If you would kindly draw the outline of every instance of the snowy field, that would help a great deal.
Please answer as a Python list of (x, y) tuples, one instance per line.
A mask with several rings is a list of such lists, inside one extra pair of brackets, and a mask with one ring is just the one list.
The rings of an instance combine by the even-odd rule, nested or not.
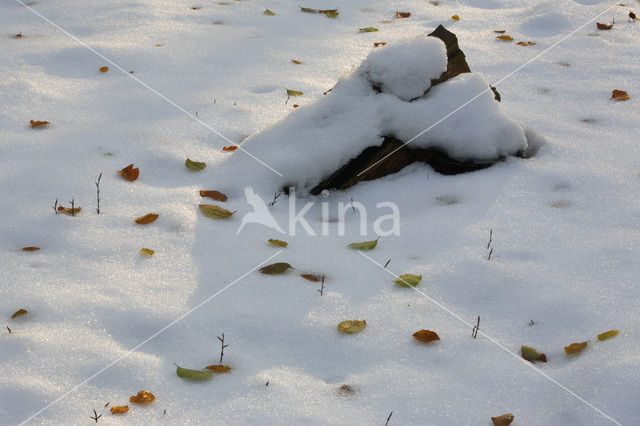
[[(640, 15), (640, 3), (590, 0), (326, 1), (158, 1), (0, 0), (0, 78), (0, 166), (2, 284), (0, 288), (0, 424), (91, 424), (95, 409), (100, 424), (205, 424), (492, 425), (491, 417), (513, 412), (515, 425), (565, 425), (640, 424), (640, 302), (639, 107), (640, 23), (627, 20), (630, 10)], [(253, 210), (244, 198), (247, 185), (268, 203), (283, 183), (297, 183), (308, 173), (330, 173), (343, 164), (330, 164), (323, 145), (303, 135), (324, 133), (297, 127), (339, 94), (322, 94), (351, 77), (372, 51), (391, 48), (395, 42), (429, 33), (441, 23), (456, 34), (472, 71), (497, 87), (502, 97), (499, 113), (535, 130), (547, 140), (533, 159), (510, 158), (485, 170), (454, 176), (441, 176), (425, 165), (413, 164), (394, 175), (317, 197), (297, 193), (297, 212), (308, 202), (315, 203), (305, 216), (316, 237), (299, 225), (292, 236), (286, 225), (291, 216), (289, 199), (283, 193), (268, 210), (287, 233), (249, 222), (236, 236), (244, 215)], [(368, 102), (344, 100), (341, 110), (317, 118), (331, 136), (366, 128)], [(347, 247), (350, 243), (377, 239), (373, 221), (390, 212), (375, 205), (394, 202), (399, 211), (399, 235), (383, 236), (373, 250), (361, 252)], [(220, 362), (221, 333), (225, 335), (224, 361), (232, 370), (203, 381), (177, 377), (175, 365), (198, 370)], [(281, 177), (242, 150), (222, 151), (265, 129), (245, 142), (272, 160)], [(197, 204), (216, 204), (236, 213), (221, 221), (204, 216)], [(358, 334), (341, 334), (336, 327), (343, 320), (366, 320), (368, 326)], [(366, 235), (361, 235), (359, 214), (337, 209), (354, 201), (367, 209)], [(454, 109), (478, 94), (473, 83), (447, 101)], [(259, 267), (284, 261), (296, 268), (281, 275), (260, 274)], [(394, 285), (395, 276), (407, 273), (423, 275), (416, 289)], [(546, 354), (547, 362), (530, 363), (520, 357), (523, 344)], [(421, 328), (436, 331), (441, 340), (424, 344), (411, 336)], [(156, 400), (146, 406), (128, 402), (140, 390), (152, 391)], [(133, 162), (141, 173), (133, 183), (116, 173)], [(199, 190), (217, 190), (229, 196), (224, 203), (200, 197)], [(290, 141), (272, 135), (301, 139), (304, 149), (274, 150)], [(298, 7), (339, 10), (336, 18), (304, 12)], [(56, 200), (65, 207), (82, 207), (76, 216), (53, 212)], [(563, 347), (588, 340), (584, 351), (569, 357)], [(424, 117), (424, 129), (451, 111), (443, 109)], [(432, 130), (444, 134), (455, 126), (455, 114)], [(322, 294), (319, 284), (299, 277), (303, 272), (326, 277)], [(202, 172), (186, 169), (185, 158), (208, 163)], [(160, 215), (155, 222), (141, 226), (133, 220), (151, 212)], [(629, 101), (611, 100), (613, 89), (628, 91)], [(598, 333), (619, 329), (616, 337), (599, 342)], [(100, 214), (96, 214), (96, 180), (100, 172)], [(111, 415), (111, 406), (129, 405), (127, 414)], [(285, 249), (268, 244), (270, 237), (289, 242)], [(479, 315), (481, 320), (477, 339), (470, 335)], [(596, 22), (615, 25), (609, 30), (598, 30)], [(156, 251), (152, 256), (140, 254), (141, 247)], [(514, 40), (498, 40), (499, 29)], [(287, 89), (304, 93), (287, 99)], [(29, 120), (51, 122), (32, 128)], [(396, 12), (411, 12), (409, 18), (396, 18)], [(21, 308), (28, 313), (11, 318)]]

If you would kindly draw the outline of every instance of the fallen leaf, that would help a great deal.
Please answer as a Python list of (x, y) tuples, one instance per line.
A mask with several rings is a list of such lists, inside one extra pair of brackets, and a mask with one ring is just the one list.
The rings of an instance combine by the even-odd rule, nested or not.
[(282, 274), (288, 270), (289, 268), (294, 269), (290, 264), (283, 262), (278, 262), (261, 268), (259, 271), (264, 274), (274, 275), (275, 274)]
[(521, 41), (517, 43), (517, 45), (522, 46), (532, 46), (536, 44), (535, 42), (529, 41), (523, 42), (525, 41)]
[(27, 313), (28, 313), (28, 311), (24, 309), (20, 309), (14, 313), (11, 317), (12, 319), (18, 317)]
[(499, 35), (501, 36), (497, 36), (496, 38), (503, 41), (513, 41), (513, 38), (511, 36), (507, 35)]
[(275, 239), (269, 239), (268, 242), (273, 245), (281, 247), (287, 247), (288, 243), (287, 242)]
[(338, 13), (338, 9), (329, 9), (327, 10), (318, 10), (318, 13), (329, 14), (336, 14)]
[(45, 126), (51, 123), (47, 121), (42, 121), (30, 120), (30, 126), (33, 128), (41, 126)]
[(408, 274), (403, 274), (393, 281), (397, 284), (402, 287), (408, 288), (409, 287), (415, 287), (419, 284), (422, 279), (422, 275)]
[(138, 179), (139, 175), (139, 169), (137, 168), (133, 168), (134, 164), (130, 164), (121, 170), (116, 173), (120, 174), (125, 180), (130, 181), (134, 181)]
[(494, 33), (502, 34), (506, 33), (506, 30), (494, 30)]
[(155, 47), (159, 47), (163, 46), (163, 44), (155, 44)]
[(371, 241), (362, 242), (358, 243), (352, 243), (347, 246), (349, 247), (358, 250), (369, 250), (374, 249), (377, 245), (379, 238), (378, 236), (378, 239)]
[(599, 341), (603, 341), (618, 335), (619, 331), (617, 330), (611, 330), (606, 332), (605, 332), (598, 335), (597, 337)]
[(12, 38), (16, 39), (20, 39), (24, 37), (22, 33), (17, 33), (19, 34), (15, 34)]
[(384, 46), (387, 45), (387, 42), (374, 42), (374, 47)]
[(293, 62), (295, 64), (302, 64), (302, 62), (298, 60), (292, 59), (291, 62)]
[(225, 209), (216, 205), (200, 204), (199, 207), (202, 213), (206, 216), (211, 218), (220, 219), (224, 219), (229, 217), (235, 213)]
[(200, 196), (202, 197), (206, 197), (211, 198), (217, 201), (224, 202), (227, 200), (227, 196), (224, 194), (218, 191), (212, 190), (200, 190)]
[(304, 94), (302, 93), (304, 92), (295, 90), (287, 89), (286, 88), (286, 92), (288, 96), (301, 96)]
[(309, 13), (318, 13), (318, 10), (313, 9), (311, 8), (301, 7), (302, 12)]
[(630, 97), (626, 91), (618, 90), (613, 90), (612, 93), (612, 99), (620, 101), (622, 101), (630, 99)]
[(613, 28), (613, 24), (607, 25), (608, 24), (597, 23), (597, 28), (601, 30), (611, 30)]
[(81, 210), (81, 207), (69, 208), (61, 206), (58, 206), (58, 211), (61, 212), (63, 212), (72, 215), (78, 214)]
[(268, 9), (267, 9), (262, 13), (266, 15), (272, 16), (276, 15), (275, 12), (272, 11)]
[(325, 13), (325, 16), (328, 18), (335, 18), (339, 16), (339, 14), (336, 10), (336, 12), (329, 11)]
[(459, 21), (460, 19), (461, 18), (457, 15), (454, 15), (450, 18), (455, 21)]
[(292, 106), (294, 109), (299, 107), (299, 104), (293, 104)]
[(239, 147), (236, 145), (232, 145), (230, 146), (224, 146), (222, 150), (225, 151), (234, 151)]
[(573, 343), (568, 346), (564, 347), (564, 349), (567, 355), (576, 354), (581, 352), (588, 344), (588, 342), (583, 342), (579, 343)]
[(190, 8), (192, 9), (190, 10), (199, 10), (202, 8), (199, 6), (195, 6)]
[(176, 373), (178, 376), (183, 378), (196, 380), (211, 379), (213, 372), (206, 370), (197, 370), (187, 369), (180, 367), (176, 365), (177, 368)]
[(131, 396), (129, 399), (130, 402), (138, 404), (148, 404), (152, 403), (155, 399), (155, 397), (152, 393), (145, 390), (142, 390), (137, 393), (137, 395)]
[(185, 167), (191, 170), (195, 171), (199, 171), (203, 170), (206, 166), (206, 162), (201, 162), (193, 161), (189, 158), (187, 158), (185, 162)]
[(111, 414), (114, 415), (119, 414), (123, 414), (129, 411), (129, 407), (127, 406), (112, 406), (110, 409)]
[(396, 12), (396, 18), (408, 18), (412, 15), (411, 14), (410, 12)]
[(154, 222), (158, 217), (160, 215), (152, 213), (150, 213), (146, 215), (135, 219), (136, 224), (145, 225)]
[(104, 67), (100, 67), (99, 70), (101, 73), (105, 73), (110, 69), (106, 66), (102, 66)]
[(440, 340), (440, 339), (436, 332), (424, 329), (422, 329), (413, 334), (414, 339), (424, 343), (427, 343), (435, 341)]
[(154, 255), (155, 251), (151, 249), (147, 248), (141, 248), (140, 251), (141, 254), (150, 256)]
[(358, 31), (363, 32), (377, 32), (378, 30), (378, 28), (372, 27), (367, 27), (363, 28), (359, 28)]
[(359, 332), (365, 329), (366, 325), (366, 320), (346, 320), (348, 321), (343, 321), (339, 323), (337, 327), (338, 331), (343, 332), (341, 333), (351, 334)]
[(300, 276), (303, 278), (313, 282), (317, 282), (321, 280), (321, 277), (317, 276), (318, 275), (306, 274), (301, 274)]
[(495, 417), (491, 417), (494, 426), (506, 426), (510, 425), (513, 421), (514, 419), (514, 415), (510, 413)]
[(212, 365), (205, 367), (207, 369), (213, 372), (213, 373), (220, 374), (228, 372), (232, 369), (231, 368), (227, 366), (219, 364), (220, 365)]
[(343, 384), (345, 385), (340, 386), (336, 391), (339, 395), (347, 397), (355, 394), (355, 390), (349, 385), (347, 384)]
[(39, 247), (29, 246), (27, 247), (23, 247), (22, 250), (25, 251), (37, 251), (41, 249)]
[(635, 14), (636, 13), (630, 12), (629, 13), (629, 18), (633, 20), (638, 20), (638, 19)]
[(526, 346), (522, 345), (521, 348), (522, 357), (527, 360), (533, 363), (533, 362), (538, 361), (547, 362), (546, 354), (538, 353), (536, 349), (528, 346)]

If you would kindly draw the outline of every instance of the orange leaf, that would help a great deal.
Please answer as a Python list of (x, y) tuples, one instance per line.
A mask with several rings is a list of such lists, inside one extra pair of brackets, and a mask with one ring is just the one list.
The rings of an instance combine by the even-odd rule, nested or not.
[(133, 168), (134, 164), (130, 164), (118, 172), (125, 180), (130, 181), (134, 181), (138, 179), (139, 175), (139, 169), (137, 168)]
[(568, 346), (567, 345), (564, 349), (567, 355), (576, 354), (582, 351), (588, 344), (588, 342), (583, 342), (579, 343), (573, 343)]
[(597, 23), (597, 28), (601, 30), (611, 30), (613, 28), (613, 24), (609, 25), (600, 23)]
[(157, 219), (159, 215), (152, 213), (147, 214), (147, 215), (140, 217), (136, 219), (135, 220), (136, 223), (142, 225), (148, 224), (153, 222)]
[(618, 90), (613, 90), (612, 93), (612, 99), (620, 101), (622, 101), (630, 99), (630, 97), (626, 91)]
[(47, 121), (40, 121), (30, 120), (30, 124), (32, 128), (34, 128), (40, 126), (45, 126), (51, 123)]
[(123, 414), (129, 411), (129, 407), (127, 406), (112, 406), (110, 410), (111, 414), (114, 415), (119, 414)]
[(374, 47), (384, 46), (387, 45), (387, 42), (374, 42)]
[(231, 368), (227, 366), (218, 364), (220, 365), (211, 365), (204, 368), (208, 369), (214, 373), (220, 374), (225, 373), (231, 370)]
[(74, 215), (80, 212), (81, 211), (81, 207), (69, 208), (61, 206), (58, 206), (58, 210), (59, 212), (63, 212), (72, 215)]
[(155, 400), (155, 396), (151, 393), (145, 390), (140, 390), (137, 395), (132, 396), (129, 398), (130, 402), (138, 404), (148, 404), (154, 401)]
[(417, 340), (424, 343), (428, 343), (434, 341), (440, 340), (439, 336), (435, 332), (428, 330), (423, 329), (413, 334), (413, 337)]
[(223, 147), (223, 151), (233, 151), (237, 149), (239, 147), (235, 145), (230, 145), (232, 146), (227, 146)]
[(411, 16), (411, 13), (409, 12), (397, 12), (396, 14), (396, 18), (407, 18)]
[(100, 67), (99, 70), (101, 73), (105, 73), (110, 69), (106, 66), (102, 66), (104, 67)]
[(514, 419), (514, 415), (510, 413), (495, 417), (491, 417), (492, 423), (493, 421), (494, 426), (506, 426), (510, 425), (513, 421)]
[(27, 247), (23, 247), (22, 250), (25, 251), (36, 251), (41, 249), (39, 247), (29, 246)]
[(229, 198), (224, 194), (218, 191), (212, 190), (200, 190), (200, 196), (202, 197), (206, 197), (211, 198), (217, 201), (224, 202)]
[(300, 276), (305, 279), (313, 282), (317, 282), (320, 281), (321, 277), (317, 276), (318, 275), (306, 274), (301, 274)]
[(457, 15), (454, 15), (450, 18), (455, 21), (459, 21), (460, 19), (461, 18)]
[(293, 107), (294, 109), (299, 107), (299, 104), (293, 104)]

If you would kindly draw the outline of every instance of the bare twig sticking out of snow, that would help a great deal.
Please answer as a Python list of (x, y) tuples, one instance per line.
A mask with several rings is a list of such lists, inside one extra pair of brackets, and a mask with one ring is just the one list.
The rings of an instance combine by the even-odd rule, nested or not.
[(480, 320), (480, 316), (478, 316), (477, 321), (477, 322), (476, 326), (473, 327), (472, 336), (475, 339), (477, 336), (479, 330)]
[(103, 172), (101, 172), (98, 177), (97, 181), (95, 183), (96, 187), (97, 207), (96, 211), (99, 216), (100, 213), (100, 188), (99, 186), (101, 181), (102, 173)]
[(223, 359), (224, 351), (225, 348), (229, 346), (228, 343), (226, 346), (224, 343), (224, 333), (222, 333), (221, 336), (217, 336), (221, 343), (221, 348), (220, 359), (219, 363), (221, 364)]

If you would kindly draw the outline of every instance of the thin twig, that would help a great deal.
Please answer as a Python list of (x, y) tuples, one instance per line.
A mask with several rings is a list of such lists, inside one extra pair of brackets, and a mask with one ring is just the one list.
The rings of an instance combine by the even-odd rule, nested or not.
[(393, 411), (391, 411), (386, 421), (385, 426), (388, 426), (390, 419), (393, 413)]
[(220, 359), (219, 363), (221, 364), (223, 359), (224, 351), (225, 348), (229, 346), (228, 343), (226, 346), (224, 343), (224, 333), (221, 334), (223, 335), (217, 337), (221, 342), (221, 348)]
[(385, 263), (384, 268), (385, 270), (386, 268), (389, 264), (391, 260), (391, 258)]
[(317, 290), (320, 294), (321, 296), (323, 295), (325, 279), (325, 277), (323, 274), (321, 284), (321, 288)]
[(478, 316), (477, 321), (477, 325), (473, 327), (472, 336), (475, 339), (477, 336), (479, 330), (480, 322), (480, 316)]
[(490, 233), (489, 241), (487, 245), (487, 250), (489, 249), (492, 242), (492, 234), (493, 230), (491, 228)]
[(100, 187), (99, 187), (102, 175), (102, 172), (101, 172), (96, 182), (95, 183), (96, 187), (97, 205), (97, 209), (96, 209), (98, 216), (100, 213)]

